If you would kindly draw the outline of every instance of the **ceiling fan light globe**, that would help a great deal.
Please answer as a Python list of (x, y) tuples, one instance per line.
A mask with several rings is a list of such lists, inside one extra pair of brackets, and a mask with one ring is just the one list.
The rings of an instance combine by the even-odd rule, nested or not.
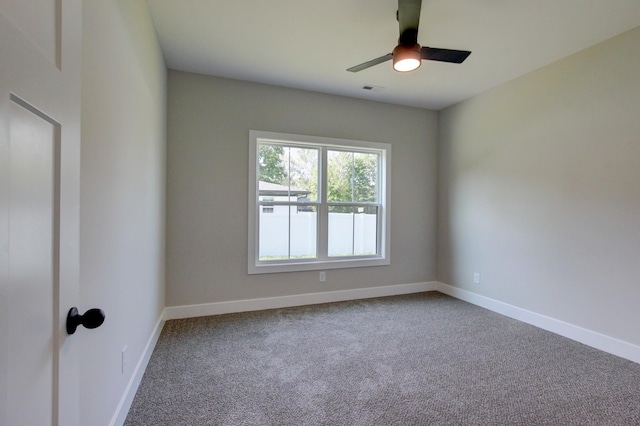
[(406, 59), (402, 59), (394, 62), (394, 69), (399, 72), (405, 72), (412, 71), (416, 69), (420, 66), (421, 62), (412, 58), (408, 58)]
[(417, 44), (412, 46), (400, 45), (396, 46), (393, 51), (393, 69), (400, 72), (405, 72), (412, 71), (420, 67), (421, 63), (421, 55), (420, 46)]

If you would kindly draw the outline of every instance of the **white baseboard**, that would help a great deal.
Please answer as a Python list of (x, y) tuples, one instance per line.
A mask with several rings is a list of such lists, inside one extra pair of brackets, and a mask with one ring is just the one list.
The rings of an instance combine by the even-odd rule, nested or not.
[(276, 297), (221, 302), (193, 305), (177, 306), (165, 308), (163, 319), (168, 320), (242, 312), (298, 306), (344, 301), (431, 291), (436, 291), (439, 283), (433, 282), (416, 283), (357, 289), (313, 293)]
[(130, 408), (143, 376), (159, 337), (165, 322), (162, 313), (151, 335), (134, 370), (130, 380), (114, 414), (109, 424), (111, 426), (123, 426)]
[(440, 292), (495, 312), (538, 327), (603, 351), (635, 362), (640, 364), (640, 346), (636, 345), (553, 318), (530, 311), (484, 296), (462, 289), (438, 282), (435, 287)]

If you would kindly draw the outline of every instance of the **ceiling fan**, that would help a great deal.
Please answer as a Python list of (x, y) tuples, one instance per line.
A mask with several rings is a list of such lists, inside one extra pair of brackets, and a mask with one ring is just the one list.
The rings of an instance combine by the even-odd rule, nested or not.
[(417, 39), (420, 14), (422, 0), (398, 0), (398, 8), (396, 17), (399, 23), (399, 35), (398, 45), (394, 48), (392, 52), (385, 55), (347, 69), (347, 71), (354, 72), (358, 72), (387, 61), (393, 59), (393, 66), (396, 71), (405, 72), (417, 69), (421, 64), (422, 59), (453, 63), (462, 63), (471, 53), (470, 51), (445, 49), (428, 47), (422, 47), (417, 43)]

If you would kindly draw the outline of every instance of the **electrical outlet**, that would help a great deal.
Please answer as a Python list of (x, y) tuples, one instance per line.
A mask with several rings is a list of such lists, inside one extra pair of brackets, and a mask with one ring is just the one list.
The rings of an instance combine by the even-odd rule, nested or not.
[(126, 346), (122, 349), (121, 354), (121, 374), (124, 374), (127, 366), (127, 356), (126, 352), (127, 350), (127, 346)]
[(319, 282), (325, 282), (326, 280), (326, 273), (325, 271), (321, 271), (320, 273), (319, 271)]
[(476, 273), (478, 272), (474, 273), (474, 283), (476, 284), (480, 284), (481, 280), (481, 278), (480, 273)]

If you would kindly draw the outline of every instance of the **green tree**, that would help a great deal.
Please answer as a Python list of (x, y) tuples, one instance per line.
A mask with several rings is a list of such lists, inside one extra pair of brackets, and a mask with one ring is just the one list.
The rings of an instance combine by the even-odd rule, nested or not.
[(261, 181), (279, 184), (284, 184), (288, 177), (285, 162), (285, 152), (284, 147), (276, 145), (267, 145), (261, 144), (259, 147), (259, 180)]
[[(378, 155), (369, 153), (329, 150), (327, 154), (327, 201), (332, 202), (347, 202), (351, 203), (366, 202), (375, 202), (377, 198)], [(259, 180), (276, 184), (289, 185), (293, 188), (310, 190), (309, 199), (317, 200), (319, 151), (314, 149), (295, 147), (287, 147), (278, 145), (260, 144), (259, 149)], [(352, 208), (340, 207), (340, 211), (352, 211)]]
[(372, 154), (354, 153), (352, 173), (352, 182), (354, 198), (354, 201), (375, 202), (377, 198), (377, 156)]
[(319, 150), (310, 148), (289, 147), (290, 173), (291, 186), (295, 188), (308, 190), (310, 193), (307, 197), (312, 201), (317, 201)]
[(329, 151), (328, 155), (327, 180), (327, 197), (329, 202), (375, 202), (377, 197), (377, 155), (373, 154), (360, 153), (337, 151)]

